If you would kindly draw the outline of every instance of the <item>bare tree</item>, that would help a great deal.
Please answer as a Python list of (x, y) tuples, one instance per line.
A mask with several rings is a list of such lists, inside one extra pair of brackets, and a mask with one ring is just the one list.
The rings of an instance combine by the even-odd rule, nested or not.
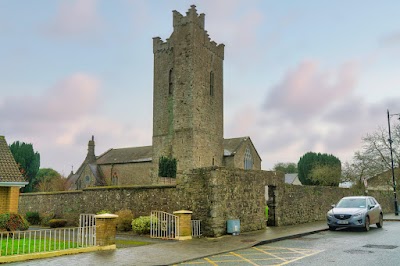
[[(388, 130), (384, 128), (380, 127), (375, 132), (368, 134), (362, 139), (363, 143), (362, 150), (355, 152), (352, 162), (344, 165), (342, 176), (348, 181), (359, 182), (382, 173), (390, 169), (391, 169), (391, 164), (389, 140)], [(400, 164), (400, 124), (396, 124), (392, 130), (392, 142), (394, 167), (398, 168)]]

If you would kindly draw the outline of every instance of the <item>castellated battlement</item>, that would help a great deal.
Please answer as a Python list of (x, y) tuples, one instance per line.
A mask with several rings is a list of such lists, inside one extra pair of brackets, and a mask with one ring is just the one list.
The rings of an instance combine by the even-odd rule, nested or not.
[[(173, 14), (173, 22), (174, 32), (179, 32), (180, 28), (189, 24), (195, 25), (200, 29), (199, 34), (204, 34), (200, 38), (203, 46), (209, 50), (222, 59), (224, 59), (224, 44), (218, 44), (214, 41), (212, 41), (208, 34), (204, 29), (205, 19), (205, 14), (198, 14), (194, 4), (186, 13), (186, 16), (184, 16), (174, 9)], [(153, 53), (163, 52), (167, 52), (171, 51), (173, 47), (173, 43), (167, 38), (165, 42), (159, 37), (153, 37)], [(198, 43), (199, 38), (196, 38)], [(171, 37), (174, 35), (172, 33)]]
[(167, 38), (165, 42), (159, 37), (154, 37), (153, 40), (153, 53), (155, 54), (157, 52), (163, 52), (170, 51), (172, 48), (172, 46), (168, 39)]
[(204, 45), (204, 46), (215, 54), (222, 59), (224, 59), (224, 49), (225, 45), (223, 44), (218, 44), (214, 41), (212, 41), (207, 33), (207, 31), (204, 31), (205, 36)]
[(181, 26), (185, 25), (189, 23), (193, 23), (199, 26), (200, 28), (204, 30), (205, 13), (201, 13), (199, 16), (197, 13), (196, 6), (192, 5), (190, 9), (186, 12), (186, 16), (184, 16), (174, 9), (173, 14), (173, 25), (174, 29), (179, 26)]

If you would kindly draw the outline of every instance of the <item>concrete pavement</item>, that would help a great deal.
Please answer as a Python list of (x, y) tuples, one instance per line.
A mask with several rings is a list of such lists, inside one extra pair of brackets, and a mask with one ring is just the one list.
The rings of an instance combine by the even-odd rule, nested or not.
[[(126, 248), (122, 248), (112, 251), (105, 251), (58, 257), (48, 259), (29, 261), (22, 263), (15, 263), (10, 265), (77, 265), (104, 265), (108, 264), (117, 265), (170, 265), (191, 260), (246, 248), (259, 244), (264, 244), (290, 238), (296, 238), (305, 235), (320, 232), (328, 229), (325, 221), (319, 221), (310, 223), (290, 226), (274, 227), (269, 227), (265, 230), (245, 233), (236, 236), (228, 235), (216, 238), (202, 238), (185, 241), (158, 241), (154, 244), (143, 246)], [(393, 214), (384, 214), (384, 221), (400, 221), (400, 217)]]

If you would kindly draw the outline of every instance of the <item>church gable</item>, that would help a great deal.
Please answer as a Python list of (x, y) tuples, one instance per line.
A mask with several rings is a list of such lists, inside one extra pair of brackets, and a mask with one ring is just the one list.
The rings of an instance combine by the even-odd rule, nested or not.
[(258, 153), (251, 139), (247, 136), (248, 137), (243, 137), (227, 139), (224, 139), (224, 166), (231, 168), (237, 168), (249, 170), (261, 170), (261, 158)]

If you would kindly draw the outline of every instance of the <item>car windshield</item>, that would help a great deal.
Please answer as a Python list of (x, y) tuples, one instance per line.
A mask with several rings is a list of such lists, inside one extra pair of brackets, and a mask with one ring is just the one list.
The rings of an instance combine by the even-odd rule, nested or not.
[(335, 206), (338, 208), (365, 208), (366, 206), (366, 199), (358, 198), (346, 198), (341, 200), (340, 200), (338, 204)]

